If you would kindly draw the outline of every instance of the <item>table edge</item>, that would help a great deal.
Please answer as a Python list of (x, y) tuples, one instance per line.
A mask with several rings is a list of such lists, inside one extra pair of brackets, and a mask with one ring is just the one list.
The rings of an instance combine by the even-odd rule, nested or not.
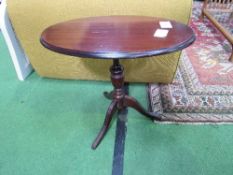
[(191, 37), (181, 43), (177, 44), (177, 45), (170, 48), (164, 48), (157, 50), (150, 50), (142, 52), (113, 52), (109, 53), (105, 52), (88, 52), (76, 50), (62, 48), (55, 46), (51, 45), (45, 41), (41, 37), (40, 40), (41, 44), (46, 48), (47, 48), (52, 51), (63, 54), (73, 56), (85, 58), (102, 59), (129, 59), (147, 57), (161, 55), (170, 53), (181, 50), (189, 46), (194, 42), (196, 38), (195, 34), (194, 33)]

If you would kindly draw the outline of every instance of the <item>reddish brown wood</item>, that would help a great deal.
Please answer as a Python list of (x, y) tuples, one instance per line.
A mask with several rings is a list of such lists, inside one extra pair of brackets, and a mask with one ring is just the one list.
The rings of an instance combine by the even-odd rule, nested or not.
[(167, 53), (182, 49), (191, 44), (195, 39), (192, 29), (185, 25), (174, 21), (171, 21), (173, 28), (169, 30), (168, 36), (165, 38), (157, 38), (153, 36), (157, 28), (160, 28), (159, 21), (169, 21), (166, 19), (152, 17), (130, 16), (109, 16), (107, 17), (94, 17), (79, 19), (61, 23), (49, 27), (41, 34), (41, 43), (46, 47), (54, 51), (70, 55), (85, 57), (100, 58), (104, 59), (105, 58), (129, 58), (142, 57)]
[(123, 66), (119, 64), (119, 59), (135, 58), (163, 54), (183, 49), (191, 44), (195, 40), (195, 36), (191, 28), (183, 24), (171, 21), (173, 28), (169, 30), (168, 36), (165, 38), (159, 38), (153, 37), (156, 29), (160, 28), (159, 21), (168, 21), (165, 19), (150, 17), (126, 16), (112, 16), (108, 17), (96, 17), (80, 19), (70, 21), (57, 24), (47, 28), (41, 35), (41, 43), (49, 49), (64, 54), (85, 57), (107, 59), (113, 59), (113, 64), (110, 69), (111, 75), (111, 81), (114, 89), (110, 94), (105, 93), (106, 97), (113, 100), (108, 108), (103, 125), (99, 133), (93, 143), (91, 148), (95, 149), (99, 144), (108, 130), (112, 117), (116, 110), (121, 110), (127, 107), (131, 107), (152, 120), (161, 120), (161, 116), (155, 113), (148, 112), (132, 97), (126, 95), (123, 89), (124, 81), (124, 71)]
[[(111, 75), (111, 81), (114, 88), (114, 89), (111, 93), (107, 95), (107, 98), (113, 99), (107, 111), (103, 125), (92, 145), (92, 149), (96, 149), (97, 145), (98, 146), (105, 135), (109, 127), (112, 117), (116, 110), (122, 110), (123, 108), (130, 107), (136, 110), (145, 116), (152, 120), (156, 120), (159, 121), (161, 120), (161, 116), (159, 114), (155, 113), (148, 112), (141, 106), (137, 100), (130, 96), (126, 95), (123, 89), (124, 83), (124, 70), (122, 64), (121, 66), (118, 59), (113, 59), (113, 64), (110, 69)], [(105, 95), (106, 97), (106, 92)]]
[(113, 100), (109, 106), (107, 111), (106, 114), (104, 122), (102, 127), (94, 141), (92, 145), (92, 149), (96, 149), (96, 148), (100, 143), (105, 135), (108, 129), (111, 122), (113, 116), (117, 109), (117, 101)]

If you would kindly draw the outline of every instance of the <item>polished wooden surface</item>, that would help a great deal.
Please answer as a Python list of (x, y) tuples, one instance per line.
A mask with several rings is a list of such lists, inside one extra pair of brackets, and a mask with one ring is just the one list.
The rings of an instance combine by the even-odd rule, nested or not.
[(41, 42), (44, 46), (53, 51), (69, 55), (94, 58), (109, 59), (113, 59), (113, 64), (110, 68), (111, 77), (111, 81), (114, 88), (110, 94), (104, 94), (112, 100), (107, 110), (104, 122), (100, 130), (91, 147), (95, 150), (104, 137), (109, 128), (111, 122), (114, 114), (117, 110), (122, 110), (127, 107), (130, 107), (136, 110), (145, 116), (153, 120), (161, 120), (161, 116), (159, 114), (146, 111), (138, 102), (136, 99), (125, 94), (123, 86), (124, 84), (124, 69), (118, 60), (122, 59), (143, 57), (167, 53), (183, 49), (191, 44), (195, 40), (195, 36), (191, 28), (183, 24), (178, 23), (174, 21), (171, 21), (173, 28), (169, 29), (168, 37), (162, 38), (158, 38), (154, 37), (155, 31), (160, 28), (159, 21), (166, 21), (168, 20), (158, 18), (150, 17), (124, 16), (112, 16), (108, 17), (96, 17), (80, 19), (70, 21), (54, 25), (46, 29), (41, 36)]
[(174, 28), (169, 29), (168, 37), (164, 38), (160, 38), (154, 37), (155, 31), (160, 28), (159, 21), (169, 21), (166, 19), (152, 17), (130, 16), (109, 16), (107, 17), (93, 17), (73, 20), (53, 25), (44, 30), (41, 36), (41, 42), (43, 45), (51, 50), (64, 54), (83, 57), (98, 58), (106, 59), (109, 58), (115, 59), (143, 57), (168, 53), (183, 49), (191, 44), (195, 40), (195, 36), (191, 28), (183, 24), (169, 20)]

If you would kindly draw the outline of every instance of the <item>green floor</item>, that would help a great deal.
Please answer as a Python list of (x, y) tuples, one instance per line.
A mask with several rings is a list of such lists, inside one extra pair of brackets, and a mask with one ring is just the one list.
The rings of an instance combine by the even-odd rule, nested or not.
[[(0, 34), (0, 175), (110, 175), (112, 170), (112, 165), (115, 131), (115, 122), (112, 126), (106, 137), (96, 151), (92, 151), (90, 147), (96, 132), (100, 129), (105, 111), (109, 103), (102, 95), (102, 90), (111, 90), (111, 85), (108, 83), (89, 81), (67, 81), (41, 78), (34, 72), (24, 83), (17, 80), (11, 60), (5, 44)], [(125, 149), (124, 170), (124, 175), (150, 175), (154, 174), (163, 175), (196, 175), (233, 175), (233, 125), (178, 125), (154, 124), (136, 112), (130, 109), (128, 114), (127, 133)], [(142, 103), (146, 106), (146, 101), (145, 86), (136, 84), (130, 86), (130, 94), (134, 96)]]
[[(125, 167), (124, 169), (125, 175), (182, 175), (233, 175), (233, 125), (198, 125), (154, 124), (145, 120), (134, 111), (130, 111), (128, 119), (128, 131), (126, 140), (125, 159)], [(142, 87), (134, 87), (133, 92), (134, 96), (140, 99)], [(141, 100), (142, 103), (145, 100)]]
[(65, 81), (41, 78), (34, 73), (24, 82), (17, 80), (9, 54), (1, 36), (0, 39), (0, 131), (0, 175), (83, 175), (107, 175), (111, 174), (115, 131), (114, 123), (110, 131), (100, 146), (96, 151), (92, 151), (91, 144), (102, 124), (104, 114), (109, 102), (102, 95), (103, 89), (110, 90), (111, 86), (107, 83), (80, 81)]

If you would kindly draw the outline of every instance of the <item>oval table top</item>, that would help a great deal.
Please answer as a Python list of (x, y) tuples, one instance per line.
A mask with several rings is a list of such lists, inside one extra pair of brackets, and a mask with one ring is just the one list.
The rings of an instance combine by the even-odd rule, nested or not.
[[(175, 21), (161, 18), (141, 16), (104, 16), (102, 17), (94, 17), (82, 18), (56, 24), (47, 28), (42, 32), (40, 40), (43, 46), (51, 50), (68, 55), (91, 58), (110, 59), (129, 59), (164, 54), (184, 49), (193, 43), (195, 39), (195, 35), (192, 29), (186, 25)], [(161, 30), (168, 30), (167, 36), (161, 37), (153, 36), (158, 29), (160, 34)], [(163, 22), (171, 24), (170, 28), (167, 26), (161, 26), (161, 22)]]

